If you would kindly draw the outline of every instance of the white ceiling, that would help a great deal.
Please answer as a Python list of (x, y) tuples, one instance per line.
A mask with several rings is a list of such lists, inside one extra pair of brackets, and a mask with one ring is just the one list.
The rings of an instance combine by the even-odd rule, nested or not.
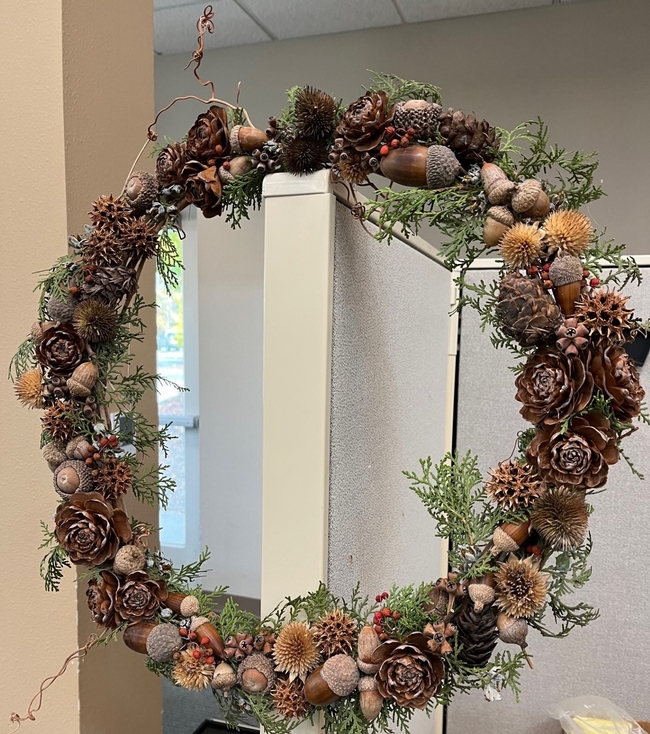
[[(209, 49), (386, 26), (547, 5), (566, 0), (213, 0), (215, 33), (205, 35), (205, 48)], [(191, 0), (154, 0), (154, 46), (157, 53), (168, 54), (189, 52), (196, 47), (196, 21), (207, 3)]]

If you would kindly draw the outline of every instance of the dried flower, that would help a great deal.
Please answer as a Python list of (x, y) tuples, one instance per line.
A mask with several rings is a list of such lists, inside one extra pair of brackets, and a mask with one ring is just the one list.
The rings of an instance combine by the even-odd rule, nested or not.
[(119, 584), (117, 577), (109, 571), (102, 571), (100, 575), (100, 581), (92, 577), (89, 581), (86, 593), (88, 606), (91, 612), (92, 620), (98, 625), (110, 630), (114, 629), (119, 625), (121, 621), (115, 612), (115, 597)]
[(336, 136), (344, 139), (348, 145), (361, 152), (370, 151), (378, 147), (381, 142), (385, 130), (393, 110), (388, 108), (389, 98), (384, 90), (377, 93), (363, 95), (350, 105), (343, 115), (336, 131)]
[(168, 593), (165, 581), (161, 579), (151, 579), (145, 571), (134, 571), (128, 575), (117, 591), (115, 598), (115, 608), (118, 615), (125, 621), (133, 623), (153, 617), (162, 602), (167, 599)]
[(317, 664), (319, 657), (318, 649), (315, 644), (313, 632), (306, 623), (296, 622), (289, 623), (283, 627), (278, 635), (273, 652), (273, 656), (276, 663), (276, 671), (288, 673), (290, 682), (299, 677), (304, 681), (307, 675)]
[(512, 553), (507, 561), (499, 564), (499, 570), (495, 573), (496, 591), (496, 602), (497, 606), (511, 616), (527, 618), (531, 616), (543, 606), (550, 577), (546, 574), (541, 573), (537, 565), (530, 556), (521, 560)]
[(557, 251), (578, 257), (585, 252), (589, 245), (592, 235), (592, 226), (589, 218), (581, 212), (576, 210), (560, 210), (549, 215), (544, 223), (544, 236), (548, 252), (552, 253)]
[(521, 223), (516, 223), (505, 232), (500, 242), (500, 252), (505, 262), (515, 268), (527, 268), (540, 259), (543, 249), (542, 234), (537, 226)]
[[(199, 646), (192, 643), (174, 657), (176, 661), (172, 673), (173, 679), (179, 685), (189, 690), (198, 691), (204, 690), (210, 686), (215, 670), (215, 664), (207, 662), (206, 656)], [(194, 652), (199, 652), (196, 657)]]
[(563, 487), (553, 487), (548, 490), (535, 504), (531, 513), (531, 525), (553, 549), (565, 551), (577, 548), (583, 543), (586, 535), (588, 523), (588, 511), (583, 492)]

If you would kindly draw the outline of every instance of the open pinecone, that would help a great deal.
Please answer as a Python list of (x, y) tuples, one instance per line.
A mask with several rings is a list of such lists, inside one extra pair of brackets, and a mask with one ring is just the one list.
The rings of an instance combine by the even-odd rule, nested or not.
[(634, 338), (637, 329), (637, 325), (633, 317), (634, 311), (627, 307), (628, 297), (607, 288), (602, 288), (582, 297), (575, 305), (575, 314), (578, 319), (588, 330), (593, 341), (602, 346), (621, 344)]
[(456, 641), (462, 645), (458, 657), (464, 662), (471, 666), (483, 668), (488, 664), (498, 640), (498, 632), (496, 624), (498, 609), (492, 604), (483, 606), (480, 612), (475, 611), (474, 603), (467, 597), (454, 617), (452, 621), (456, 626), (458, 631)]
[(392, 108), (388, 107), (389, 101), (388, 95), (383, 90), (376, 93), (363, 95), (350, 105), (343, 115), (336, 131), (336, 137), (343, 138), (346, 144), (360, 152), (372, 151), (380, 145), (385, 129), (392, 117)]
[(208, 111), (198, 116), (187, 137), (186, 149), (188, 160), (196, 160), (206, 165), (206, 167), (217, 166), (228, 156), (230, 148), (227, 113), (224, 108), (213, 105)]
[(128, 575), (115, 594), (115, 611), (123, 621), (133, 623), (152, 618), (158, 610), (161, 603), (167, 599), (168, 593), (165, 581), (161, 579), (151, 579), (145, 571), (134, 571)]
[(641, 406), (646, 393), (640, 383), (639, 373), (633, 361), (624, 349), (618, 346), (614, 346), (596, 351), (591, 361), (591, 370), (597, 388), (611, 400), (610, 407), (615, 417), (623, 423), (629, 422), (640, 414)]
[(593, 394), (594, 379), (583, 361), (577, 357), (566, 357), (563, 352), (554, 347), (547, 347), (537, 351), (529, 357), (522, 371), (515, 380), (517, 390), (516, 399), (523, 404), (520, 412), (524, 419), (535, 424), (542, 422), (548, 425), (557, 424), (567, 419), (571, 414), (580, 412), (586, 408)]
[(200, 209), (206, 218), (210, 218), (221, 215), (222, 209), (222, 186), (216, 166), (207, 166), (196, 160), (192, 160), (186, 164), (183, 170), (183, 175), (186, 179), (185, 187), (187, 195), (193, 205)]
[(119, 266), (105, 267), (96, 267), (80, 288), (85, 298), (95, 298), (104, 302), (111, 306), (117, 306), (123, 298), (131, 296), (137, 290), (137, 282), (135, 270)]
[(162, 150), (157, 159), (156, 164), (156, 177), (161, 187), (168, 187), (174, 185), (184, 186), (185, 181), (182, 172), (187, 160), (186, 142), (180, 143), (171, 143)]
[(454, 152), (465, 169), (473, 163), (488, 162), (493, 160), (499, 147), (499, 142), (495, 128), (490, 126), (486, 120), (478, 121), (473, 112), (466, 116), (462, 110), (449, 109), (439, 117), (439, 131), (446, 145)]
[(314, 640), (321, 653), (327, 658), (337, 654), (350, 654), (355, 644), (357, 628), (357, 624), (350, 616), (338, 608), (329, 612), (314, 625)]
[(550, 294), (543, 287), (539, 279), (531, 279), (515, 271), (508, 274), (501, 280), (496, 312), (501, 322), (501, 329), (505, 334), (514, 338), (523, 346), (531, 346), (554, 339), (556, 329), (562, 321), (562, 315), (559, 308)]
[(44, 368), (48, 368), (52, 374), (64, 377), (69, 376), (83, 360), (85, 353), (85, 343), (70, 324), (61, 324), (52, 327), (43, 332), (41, 340), (36, 349), (36, 355), (40, 363)]
[(521, 463), (516, 459), (512, 461), (503, 461), (496, 468), (491, 470), (491, 475), (485, 487), (489, 498), (501, 508), (507, 511), (516, 511), (529, 508), (542, 493), (542, 484), (531, 465)]
[(121, 622), (115, 611), (115, 597), (119, 584), (117, 577), (110, 571), (101, 571), (101, 578), (98, 582), (94, 577), (89, 580), (86, 593), (88, 606), (91, 612), (91, 618), (98, 625), (110, 630), (115, 629)]

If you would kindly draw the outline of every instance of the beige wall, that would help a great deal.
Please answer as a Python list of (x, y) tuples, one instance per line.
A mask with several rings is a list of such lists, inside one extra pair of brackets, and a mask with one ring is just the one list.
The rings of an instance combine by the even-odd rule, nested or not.
[[(650, 148), (644, 143), (644, 121), (650, 117), (650, 45), (646, 36), (650, 21), (650, 4), (644, 0), (596, 0), (584, 3), (557, 4), (533, 9), (232, 48), (205, 53), (201, 74), (215, 81), (218, 95), (234, 101), (237, 81), (242, 80), (241, 100), (257, 125), (264, 128), (268, 115), (279, 113), (285, 103), (284, 91), (294, 84), (312, 84), (350, 102), (368, 82), (368, 68), (435, 83), (442, 88), (444, 105), (473, 110), (494, 124), (508, 128), (541, 114), (550, 127), (552, 139), (571, 149), (599, 150), (601, 162), (599, 172), (609, 196), (590, 207), (590, 212), (598, 226), (607, 226), (609, 235), (628, 244), (632, 253), (650, 253), (646, 229), (646, 202), (642, 185), (650, 168)], [(156, 57), (156, 105), (166, 105), (174, 96), (198, 90), (189, 71), (182, 72), (189, 55)], [(178, 139), (186, 132), (199, 108), (198, 103), (177, 104), (162, 120), (160, 131)]]
[[(152, 0), (113, 0), (109, 3), (88, 3), (82, 0), (21, 1), (4, 4), (0, 35), (0, 68), (2, 75), (1, 137), (4, 147), (1, 203), (3, 223), (4, 278), (1, 295), (4, 326), (0, 347), (0, 364), (6, 365), (35, 318), (37, 295), (31, 292), (36, 280), (34, 271), (47, 268), (66, 251), (67, 234), (80, 231), (93, 198), (102, 193), (119, 193), (152, 117)], [(23, 410), (13, 398), (11, 385), (5, 382), (0, 394), (3, 421), (0, 430), (0, 450), (4, 467), (3, 506), (0, 515), (0, 617), (5, 640), (0, 671), (0, 720), (6, 721), (13, 710), (22, 713), (41, 680), (57, 671), (65, 658), (92, 632), (84, 595), (85, 583), (80, 584), (78, 603), (74, 571), (67, 572), (59, 594), (46, 593), (38, 573), (41, 518), (50, 522), (56, 503), (51, 476), (39, 452), (39, 413)], [(160, 683), (144, 669), (144, 660), (120, 643), (92, 651), (78, 669), (76, 664), (49, 690), (36, 722), (23, 725), (26, 731), (54, 734), (107, 734), (136, 731), (146, 734), (160, 731)], [(138, 358), (150, 369), (154, 368), (154, 335)], [(145, 277), (144, 296), (153, 299), (152, 270)], [(155, 512), (130, 506), (131, 513), (154, 521)], [(155, 420), (154, 398), (146, 405), (147, 414)]]

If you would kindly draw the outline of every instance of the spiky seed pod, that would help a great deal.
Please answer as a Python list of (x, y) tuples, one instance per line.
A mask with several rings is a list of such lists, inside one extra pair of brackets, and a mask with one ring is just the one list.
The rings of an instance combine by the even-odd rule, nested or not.
[(272, 689), (276, 678), (272, 661), (260, 652), (254, 652), (243, 660), (239, 665), (237, 673), (237, 679), (242, 688), (249, 693), (256, 693), (263, 694), (267, 693)]
[(584, 492), (576, 491), (566, 487), (555, 487), (549, 489), (534, 505), (531, 514), (531, 525), (554, 550), (565, 551), (575, 549), (581, 546), (586, 536), (588, 523), (588, 510), (585, 500)]
[(214, 690), (221, 690), (225, 693), (231, 690), (237, 682), (237, 674), (227, 662), (221, 662), (216, 666), (211, 685)]
[(459, 161), (454, 154), (448, 147), (439, 145), (432, 145), (427, 148), (426, 165), (426, 174), (427, 188), (432, 189), (437, 189), (444, 188), (451, 186), (462, 169)]
[(512, 617), (501, 611), (497, 618), (497, 627), (499, 631), (499, 639), (506, 644), (515, 644), (520, 646), (523, 651), (527, 646), (526, 638), (529, 630), (528, 624), (524, 619)]
[(310, 87), (305, 87), (297, 93), (295, 100), (295, 114), (297, 127), (301, 137), (305, 137), (314, 140), (324, 140), (332, 134), (336, 125), (336, 102), (331, 96), (317, 89)]
[(176, 662), (173, 669), (172, 674), (174, 681), (179, 685), (187, 689), (195, 691), (200, 691), (210, 686), (215, 670), (215, 665), (207, 662), (204, 656), (201, 653), (198, 658), (193, 655), (195, 651), (201, 652), (198, 645), (190, 644), (187, 648), (179, 653), (175, 656)]
[(46, 308), (49, 318), (54, 322), (66, 322), (71, 320), (78, 303), (76, 299), (72, 297), (63, 300), (57, 297), (50, 295), (47, 301)]
[(127, 265), (133, 265), (137, 262), (156, 256), (159, 248), (159, 240), (158, 229), (151, 223), (142, 219), (130, 217), (122, 222), (118, 229), (117, 234), (120, 240), (120, 251), (128, 260)]
[(65, 499), (76, 492), (88, 492), (93, 490), (92, 473), (83, 461), (73, 460), (65, 460), (56, 469), (54, 473), (53, 480), (55, 489), (59, 495)]
[(502, 237), (500, 245), (500, 252), (505, 262), (517, 269), (529, 267), (540, 259), (543, 249), (542, 235), (538, 227), (522, 223), (516, 223)]
[(357, 625), (354, 619), (340, 609), (336, 609), (329, 612), (314, 625), (314, 640), (318, 648), (325, 658), (340, 653), (351, 653), (355, 643), (357, 630)]
[(150, 173), (143, 171), (135, 171), (130, 177), (126, 184), (124, 194), (126, 200), (135, 214), (141, 214), (147, 211), (152, 205), (156, 199), (158, 194), (158, 183), (156, 177)]
[(273, 652), (273, 656), (276, 663), (276, 671), (288, 673), (290, 681), (298, 677), (304, 681), (308, 673), (316, 667), (319, 657), (319, 653), (314, 641), (313, 632), (306, 623), (296, 622), (289, 623), (283, 627), (278, 635)]
[(578, 319), (588, 330), (593, 341), (601, 345), (621, 344), (634, 338), (637, 329), (637, 325), (633, 318), (634, 311), (626, 306), (630, 296), (625, 296), (607, 288), (602, 288), (589, 295), (585, 295), (576, 303), (575, 314)]
[(540, 182), (535, 179), (528, 179), (516, 185), (512, 195), (511, 204), (513, 210), (527, 217), (536, 218), (540, 218), (544, 217), (548, 214), (550, 206), (550, 199), (544, 191)]
[(530, 557), (519, 559), (512, 553), (507, 561), (499, 564), (499, 568), (495, 575), (496, 589), (496, 605), (511, 616), (527, 618), (531, 616), (543, 606), (550, 577), (540, 571), (536, 562)]
[(146, 648), (148, 656), (156, 662), (163, 663), (171, 661), (176, 653), (180, 652), (184, 640), (179, 636), (179, 629), (175, 625), (168, 623), (162, 623), (153, 628), (147, 637), (146, 642)]
[(41, 367), (38, 366), (25, 372), (15, 381), (14, 390), (18, 399), (24, 406), (34, 409), (39, 409), (43, 408), (45, 403), (43, 392), (43, 375)]
[(44, 431), (58, 444), (66, 445), (73, 435), (74, 429), (71, 421), (69, 417), (70, 406), (62, 401), (58, 401), (53, 405), (46, 409), (41, 419)]
[(292, 681), (285, 679), (278, 679), (272, 694), (274, 705), (279, 714), (288, 719), (303, 719), (308, 715), (312, 708), (311, 704), (307, 701), (304, 695), (304, 684), (299, 678)]
[[(123, 264), (123, 256), (120, 245), (119, 236), (119, 228), (116, 224), (116, 229), (95, 229), (85, 236), (81, 242), (82, 263), (87, 268), (107, 267), (120, 266)], [(130, 218), (126, 218), (126, 222)]]
[(43, 457), (46, 461), (51, 471), (54, 472), (58, 466), (68, 458), (58, 445), (52, 442), (45, 445), (42, 451)]
[(341, 154), (336, 165), (336, 169), (343, 180), (353, 184), (359, 185), (364, 183), (367, 179), (370, 172), (372, 172), (368, 162), (369, 158), (366, 154), (358, 152), (351, 148), (345, 148)]
[(105, 303), (99, 300), (91, 298), (81, 303), (74, 312), (72, 319), (75, 330), (85, 340), (91, 343), (102, 343), (111, 338), (115, 332), (117, 318), (115, 310)]
[(295, 136), (288, 136), (283, 140), (279, 159), (283, 169), (288, 172), (298, 175), (304, 175), (322, 169), (327, 160), (327, 154), (323, 146), (319, 142), (297, 135)]
[(593, 232), (591, 221), (585, 214), (576, 210), (560, 210), (549, 215), (544, 223), (545, 241), (548, 253), (552, 253), (557, 251), (577, 257), (581, 256), (589, 246)]
[(96, 488), (106, 499), (113, 500), (129, 491), (132, 486), (132, 473), (128, 464), (124, 461), (118, 460), (114, 458), (110, 458), (105, 461), (95, 477), (95, 484)]
[(393, 115), (393, 125), (396, 129), (403, 130), (413, 129), (417, 140), (435, 140), (439, 117), (442, 112), (442, 106), (423, 100), (408, 100), (403, 102), (399, 102), (395, 105)]
[(131, 543), (120, 548), (117, 553), (113, 562), (113, 570), (116, 574), (126, 576), (136, 571), (143, 570), (146, 564), (146, 559), (144, 551), (137, 545)]
[(480, 611), (476, 611), (473, 602), (469, 598), (464, 601), (459, 610), (451, 620), (457, 629), (457, 641), (463, 645), (459, 655), (460, 659), (469, 665), (483, 668), (488, 664), (497, 643), (498, 632), (496, 626), (497, 610), (493, 604), (484, 606)]
[(85, 362), (77, 367), (66, 383), (71, 394), (75, 397), (82, 398), (86, 398), (91, 394), (92, 390), (96, 383), (99, 375), (99, 370), (96, 364), (92, 362)]
[(185, 596), (180, 605), (180, 612), (181, 616), (186, 617), (192, 617), (198, 615), (200, 610), (200, 606), (199, 601), (197, 597), (193, 595)]
[(485, 487), (488, 497), (503, 510), (510, 511), (515, 511), (529, 508), (541, 495), (543, 490), (541, 481), (531, 466), (520, 462), (516, 459), (499, 463), (497, 467), (491, 470), (491, 475)]
[(99, 229), (114, 229), (118, 227), (130, 213), (130, 208), (123, 198), (115, 198), (111, 195), (103, 195), (93, 202), (91, 211), (89, 213), (92, 224)]

